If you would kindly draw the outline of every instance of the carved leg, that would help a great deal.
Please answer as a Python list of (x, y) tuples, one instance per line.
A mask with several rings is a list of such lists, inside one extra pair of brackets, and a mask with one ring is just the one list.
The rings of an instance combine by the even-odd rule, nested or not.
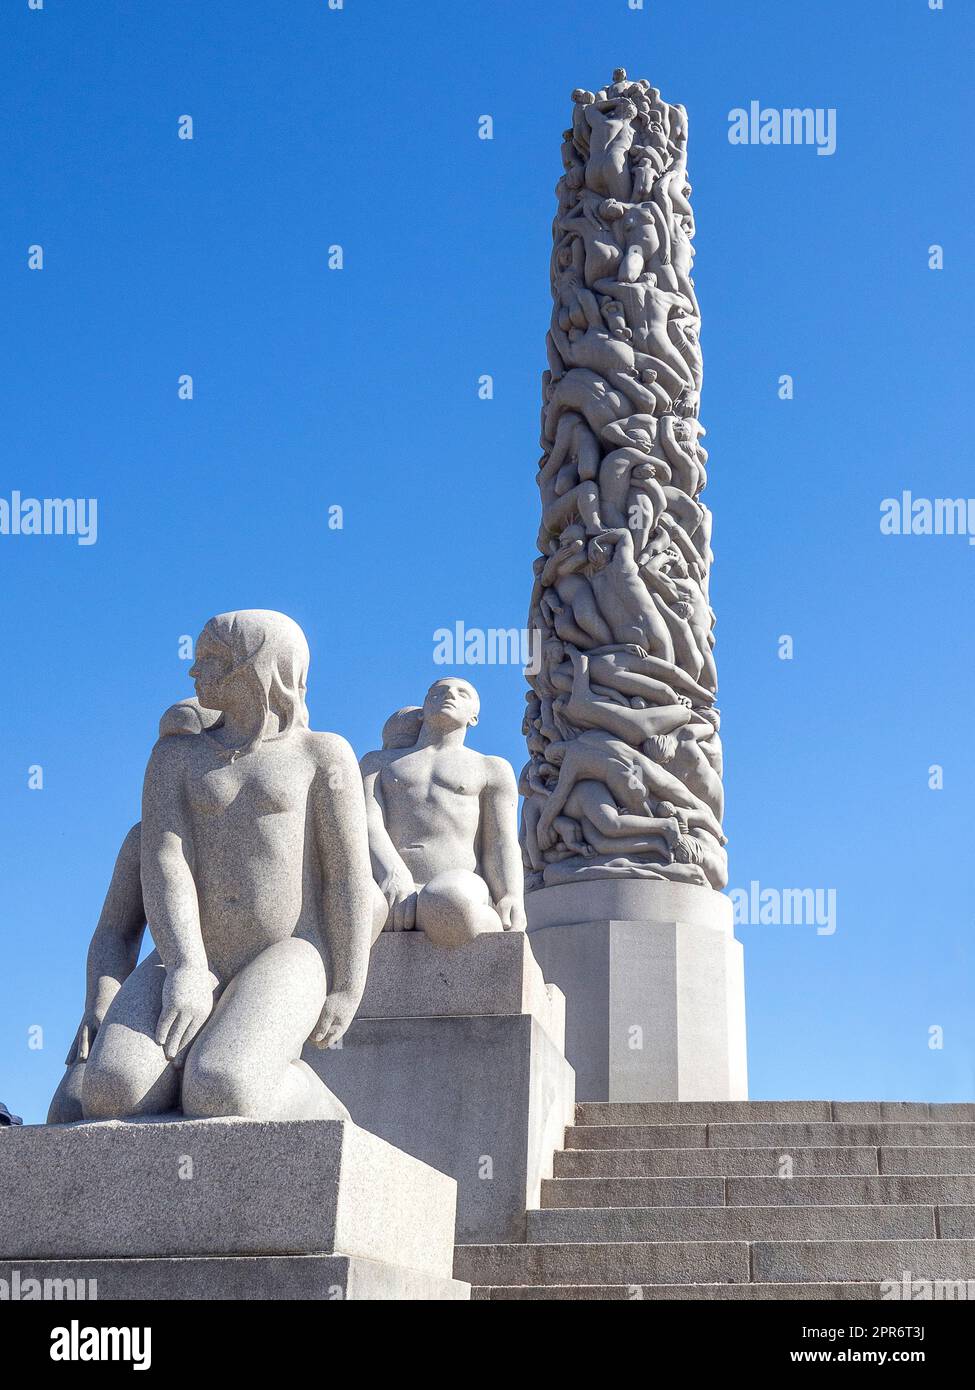
[(176, 1108), (178, 1093), (178, 1073), (156, 1042), (154, 1036), (160, 1012), (165, 971), (157, 951), (153, 951), (125, 981), (112, 1003), (96, 1036), (84, 1072), (81, 1100), (85, 1120), (117, 1119), (166, 1113)]
[(291, 937), (267, 947), (232, 979), (206, 1024), (192, 1044), (185, 1064), (182, 1093), (183, 1112), (189, 1117), (210, 1118), (230, 1116), (269, 1120), (348, 1119), (348, 1111), (301, 1059), (301, 1051), (319, 1018), (327, 992), (325, 968), (319, 951), (309, 942)]
[(491, 903), (488, 887), (478, 875), (466, 870), (451, 870), (437, 875), (418, 893), (416, 923), (434, 944), (444, 947), (454, 947), (467, 943), (482, 933), (502, 930), (501, 920)]

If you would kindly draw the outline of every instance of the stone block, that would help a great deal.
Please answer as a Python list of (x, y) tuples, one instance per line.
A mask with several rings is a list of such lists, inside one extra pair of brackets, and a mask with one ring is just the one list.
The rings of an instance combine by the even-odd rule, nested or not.
[(583, 1101), (644, 1102), (678, 1100), (720, 1101), (745, 1100), (747, 1093), (743, 953), (734, 936), (731, 900), (708, 888), (645, 880), (606, 879), (571, 883), (535, 891), (526, 896), (530, 941), (546, 979), (558, 986), (567, 999), (566, 1054), (577, 1073), (577, 1092)]
[(453, 1180), (348, 1121), (265, 1122), (228, 1119), (93, 1123), (64, 1126), (32, 1126), (6, 1133), (0, 1143), (0, 1259), (18, 1263), (30, 1260), (91, 1260), (140, 1261), (160, 1257), (268, 1256), (339, 1256), (407, 1270), (435, 1280), (450, 1279), (457, 1188)]
[(436, 946), (417, 933), (384, 933), (374, 946), (366, 997), (340, 1048), (322, 1051), (309, 1046), (303, 1056), (363, 1126), (458, 1181), (457, 1238), (468, 1242), (523, 1239), (527, 1209), (539, 1204), (542, 1180), (552, 1175), (553, 1153), (560, 1148), (574, 1109), (574, 1075), (563, 1053), (565, 1006), (560, 991), (546, 985), (524, 933), (491, 933), (451, 951)]

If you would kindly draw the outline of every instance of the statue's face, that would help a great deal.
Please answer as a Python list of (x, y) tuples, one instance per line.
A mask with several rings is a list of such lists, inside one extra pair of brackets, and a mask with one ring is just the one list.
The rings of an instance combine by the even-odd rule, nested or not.
[(445, 729), (470, 727), (478, 722), (479, 698), (473, 686), (463, 678), (449, 677), (436, 681), (428, 690), (423, 707), (424, 722)]
[(222, 644), (217, 642), (205, 630), (197, 640), (195, 659), (188, 675), (195, 681), (197, 698), (203, 708), (220, 710), (224, 708), (227, 681), (231, 674), (232, 664), (230, 653)]

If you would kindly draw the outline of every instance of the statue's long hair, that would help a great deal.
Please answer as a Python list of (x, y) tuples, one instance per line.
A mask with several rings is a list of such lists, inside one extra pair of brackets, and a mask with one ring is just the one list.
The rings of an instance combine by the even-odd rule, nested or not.
[(310, 657), (307, 641), (299, 625), (283, 614), (269, 610), (243, 610), (218, 615), (210, 619), (204, 630), (209, 640), (223, 646), (228, 652), (231, 667), (230, 678), (243, 682), (252, 700), (252, 717), (245, 722), (251, 732), (241, 749), (227, 751), (229, 756), (234, 757), (257, 751), (263, 741), (268, 713), (274, 713), (278, 720), (277, 738), (288, 736), (296, 729), (308, 728), (309, 718), (306, 703), (307, 679)]

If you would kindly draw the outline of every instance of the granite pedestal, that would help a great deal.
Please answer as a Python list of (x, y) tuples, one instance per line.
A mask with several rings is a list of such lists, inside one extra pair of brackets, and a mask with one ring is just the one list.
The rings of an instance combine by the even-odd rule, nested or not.
[(743, 950), (734, 936), (731, 901), (709, 888), (658, 881), (620, 878), (593, 880), (540, 889), (526, 896), (530, 942), (546, 979), (559, 986), (566, 999), (566, 1055), (576, 1072), (578, 1100), (641, 1101), (676, 1100), (746, 1100), (747, 1088)]
[(464, 1299), (470, 1287), (452, 1279), (456, 1183), (352, 1123), (336, 1121), (263, 1122), (229, 1119), (126, 1122), (26, 1127), (0, 1135), (0, 1276), (8, 1291), (30, 1280), (95, 1280), (99, 1299)]
[(452, 951), (434, 946), (420, 932), (384, 933), (374, 946), (368, 982), (360, 1010), (338, 1049), (306, 1049), (304, 1056), (363, 1126), (458, 1181), (457, 1237), (458, 1241), (513, 1241), (524, 1237), (526, 1210), (539, 1204), (542, 1179), (551, 1176), (553, 1155), (574, 1115), (574, 1075), (564, 1056), (564, 1000), (559, 990), (546, 985), (523, 932), (490, 933)]

